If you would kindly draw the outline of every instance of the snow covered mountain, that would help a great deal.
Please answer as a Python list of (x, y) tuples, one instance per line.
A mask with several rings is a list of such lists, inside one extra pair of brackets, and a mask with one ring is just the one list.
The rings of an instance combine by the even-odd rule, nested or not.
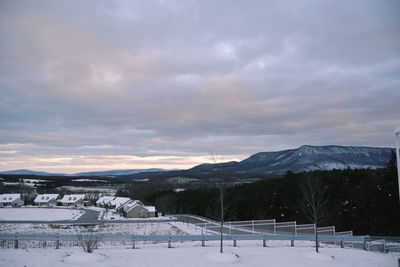
[(215, 171), (222, 172), (247, 173), (280, 174), (290, 171), (297, 172), (319, 170), (346, 169), (346, 168), (359, 169), (371, 168), (373, 169), (385, 167), (389, 161), (394, 150), (390, 148), (362, 147), (342, 146), (315, 146), (305, 145), (296, 149), (292, 149), (274, 152), (262, 152), (255, 154), (240, 162), (231, 162), (216, 164), (202, 164), (190, 169), (190, 171), (202, 173)]
[[(338, 146), (333, 145), (327, 146), (315, 146), (305, 145), (298, 148), (273, 152), (263, 152), (257, 153), (240, 162), (233, 161), (229, 162), (214, 164), (205, 163), (194, 167), (188, 170), (174, 171), (168, 171), (161, 169), (154, 168), (150, 169), (139, 169), (117, 170), (86, 172), (68, 175), (69, 176), (106, 176), (110, 177), (117, 176), (139, 175), (142, 173), (151, 173), (154, 177), (168, 173), (176, 175), (183, 173), (194, 173), (209, 174), (217, 172), (229, 173), (282, 174), (288, 171), (299, 172), (305, 171), (322, 170), (343, 169), (350, 168), (352, 169), (381, 168), (386, 166), (394, 152), (393, 148)], [(24, 174), (44, 176), (66, 175), (68, 174), (57, 174), (27, 170), (13, 170), (15, 171), (0, 172), (0, 174)]]

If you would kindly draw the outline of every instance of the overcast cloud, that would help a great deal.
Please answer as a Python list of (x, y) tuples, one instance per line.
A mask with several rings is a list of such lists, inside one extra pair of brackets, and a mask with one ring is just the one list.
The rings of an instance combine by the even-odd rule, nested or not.
[(125, 168), (161, 167), (166, 168), (186, 168), (209, 160), (210, 153), (222, 155), (224, 160), (240, 160), (254, 153), (298, 147), (304, 144), (329, 145), (394, 146), (393, 129), (400, 125), (400, 2), (396, 0), (324, 1), (161, 1), (12, 1), (0, 0), (0, 170), (25, 168), (48, 171), (72, 172)]

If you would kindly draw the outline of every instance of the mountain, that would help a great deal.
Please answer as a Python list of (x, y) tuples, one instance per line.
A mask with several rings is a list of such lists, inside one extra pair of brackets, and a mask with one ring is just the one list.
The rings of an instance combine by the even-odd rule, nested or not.
[(217, 171), (224, 173), (248, 173), (271, 174), (282, 174), (288, 171), (297, 172), (320, 170), (345, 169), (349, 168), (354, 169), (364, 169), (369, 168), (373, 169), (385, 167), (391, 158), (394, 149), (390, 148), (365, 147), (337, 146), (332, 145), (328, 146), (315, 146), (305, 145), (296, 149), (292, 149), (274, 152), (262, 152), (255, 154), (240, 162), (231, 162), (216, 164), (202, 164), (194, 167), (188, 171), (199, 173), (209, 173)]
[(24, 169), (15, 170), (7, 171), (0, 172), (0, 174), (4, 174), (25, 175), (48, 176), (116, 176), (131, 175), (148, 172), (160, 172), (164, 171), (163, 169), (155, 168), (152, 168), (148, 169), (139, 169), (117, 170), (101, 171), (89, 172), (85, 172), (73, 174), (53, 173), (35, 171)]
[(67, 174), (57, 173), (50, 173), (46, 172), (34, 171), (26, 169), (19, 169), (17, 170), (6, 171), (0, 172), (0, 174), (5, 174), (22, 175), (28, 175), (45, 176), (63, 176)]
[(24, 174), (44, 176), (106, 176), (110, 177), (119, 176), (129, 176), (138, 178), (159, 177), (176, 177), (180, 176), (184, 177), (188, 174), (213, 174), (217, 172), (224, 173), (251, 174), (267, 174), (278, 175), (283, 174), (288, 171), (297, 172), (320, 170), (345, 169), (349, 168), (354, 169), (364, 169), (369, 168), (373, 169), (385, 167), (389, 161), (395, 149), (390, 148), (368, 147), (338, 146), (334, 145), (326, 146), (315, 146), (305, 145), (298, 148), (273, 152), (263, 152), (257, 153), (240, 162), (234, 161), (222, 163), (214, 164), (207, 163), (199, 165), (187, 170), (180, 170), (168, 171), (156, 168), (145, 169), (112, 170), (106, 171), (84, 172), (73, 174), (56, 174), (26, 170), (17, 170), (4, 172), (0, 172), (0, 174)]
[(89, 172), (84, 172), (75, 174), (72, 176), (117, 176), (128, 175), (132, 175), (140, 173), (153, 172), (159, 172), (166, 171), (163, 169), (155, 168), (151, 168), (149, 169), (138, 169), (118, 170), (101, 171)]

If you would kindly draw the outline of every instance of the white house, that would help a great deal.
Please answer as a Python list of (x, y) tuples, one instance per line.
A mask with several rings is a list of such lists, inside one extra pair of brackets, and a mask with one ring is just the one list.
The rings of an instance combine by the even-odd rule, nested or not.
[(23, 204), (24, 206), (24, 202), (21, 198), (21, 194), (1, 194), (0, 197), (0, 207), (4, 207), (8, 206), (15, 207), (21, 207)]
[(126, 197), (119, 197), (107, 196), (103, 196), (96, 201), (96, 206), (102, 207), (106, 207), (107, 206), (109, 208), (118, 210), (120, 208), (125, 204), (132, 200), (131, 199)]
[(86, 194), (71, 194), (69, 195), (64, 195), (62, 199), (58, 201), (63, 205), (61, 206), (75, 206), (75, 207), (79, 206), (83, 206), (85, 195)]
[(144, 206), (142, 202), (138, 200), (131, 200), (131, 201), (123, 205), (122, 208), (124, 216), (128, 218), (144, 218), (155, 217), (156, 215), (156, 210), (154, 206)]
[(37, 195), (34, 201), (34, 204), (39, 206), (52, 207), (56, 206), (57, 204), (57, 199), (59, 198), (59, 194), (40, 194), (38, 195)]

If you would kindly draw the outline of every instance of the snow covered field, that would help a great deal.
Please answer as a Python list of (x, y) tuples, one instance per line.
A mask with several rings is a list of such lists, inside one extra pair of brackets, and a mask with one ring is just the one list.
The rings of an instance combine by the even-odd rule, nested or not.
[(166, 248), (166, 244), (155, 244), (143, 245), (136, 249), (131, 249), (127, 247), (101, 247), (92, 254), (85, 253), (78, 247), (63, 247), (57, 250), (52, 248), (41, 248), (24, 250), (20, 249), (0, 249), (0, 266), (18, 266), (41, 267), (64, 266), (94, 266), (98, 267), (107, 266), (139, 266), (143, 267), (150, 266), (189, 266), (193, 267), (200, 266), (212, 267), (217, 266), (234, 266), (238, 267), (247, 266), (318, 267), (343, 267), (397, 267), (397, 255), (381, 254), (352, 249), (328, 248), (321, 248), (321, 253), (315, 253), (312, 247), (271, 247), (263, 248), (256, 242), (241, 243), (236, 248), (231, 245), (226, 246), (224, 254), (220, 254), (217, 242), (208, 242), (206, 247), (201, 247), (199, 243), (194, 242), (182, 243), (174, 243), (172, 249)]
[(174, 219), (176, 219), (175, 217), (169, 216), (150, 217), (148, 218), (127, 218), (122, 216), (117, 212), (113, 210), (110, 210), (106, 213), (105, 213), (103, 208), (98, 208), (103, 212), (101, 217), (99, 217), (103, 220), (115, 220), (134, 221), (144, 221), (148, 220), (153, 221), (153, 220), (162, 221)]
[[(13, 243), (3, 244), (0, 250), (0, 266), (25, 266), (29, 267), (72, 266), (169, 266), (205, 266), (209, 267), (218, 266), (270, 266), (327, 267), (331, 266), (374, 267), (397, 267), (397, 259), (400, 255), (375, 253), (354, 249), (342, 249), (330, 245), (322, 244), (321, 253), (315, 254), (312, 241), (296, 242), (295, 247), (290, 247), (290, 243), (286, 241), (267, 241), (267, 247), (262, 247), (262, 241), (238, 241), (238, 247), (233, 247), (233, 241), (225, 241), (225, 253), (220, 255), (217, 241), (206, 241), (206, 247), (201, 247), (201, 242), (172, 242), (173, 248), (168, 249), (166, 243), (136, 242), (137, 249), (131, 249), (131, 242), (100, 242), (100, 247), (92, 254), (84, 253), (81, 248), (72, 242), (62, 242), (60, 249), (56, 249), (51, 242), (45, 243), (37, 241), (21, 241), (18, 249), (13, 249)], [(200, 229), (190, 224), (179, 222), (155, 222), (153, 223), (108, 223), (95, 227), (101, 233), (118, 233), (156, 235), (171, 234), (198, 234)], [(0, 224), (0, 232), (37, 233), (76, 233), (78, 226), (68, 225), (28, 224), (11, 224)]]
[(84, 211), (71, 209), (51, 208), (2, 208), (0, 211), (0, 221), (27, 221), (25, 220), (33, 221), (47, 221), (68, 220), (75, 220), (84, 214)]
[[(152, 234), (157, 235), (167, 235), (190, 234), (197, 234), (201, 233), (200, 228), (195, 229), (193, 225), (181, 222), (157, 222), (153, 223), (108, 223), (99, 225), (95, 227), (95, 230), (102, 234), (125, 234), (148, 235)], [(38, 234), (74, 234), (82, 227), (73, 225), (53, 224), (14, 224), (11, 223), (7, 224), (0, 224), (0, 233)]]

